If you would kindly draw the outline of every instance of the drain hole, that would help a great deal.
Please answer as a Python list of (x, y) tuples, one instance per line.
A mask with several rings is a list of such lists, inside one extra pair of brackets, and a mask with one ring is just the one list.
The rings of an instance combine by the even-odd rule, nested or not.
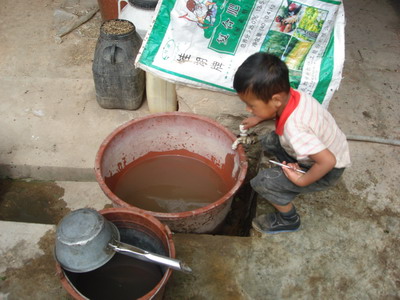
[(238, 191), (234, 197), (230, 212), (219, 230), (215, 234), (219, 235), (236, 236), (250, 236), (251, 224), (253, 219), (256, 215), (257, 205), (257, 193), (252, 188), (250, 184), (250, 178), (255, 177), (262, 164), (264, 154), (261, 150), (259, 145), (259, 146), (245, 152), (248, 159), (249, 166), (245, 182)]
[(250, 183), (246, 183), (239, 189), (235, 196), (233, 200), (231, 209), (229, 213), (221, 227), (215, 234), (217, 235), (238, 236), (250, 236), (251, 222), (255, 216), (256, 212), (256, 206), (257, 194), (253, 190), (250, 185)]

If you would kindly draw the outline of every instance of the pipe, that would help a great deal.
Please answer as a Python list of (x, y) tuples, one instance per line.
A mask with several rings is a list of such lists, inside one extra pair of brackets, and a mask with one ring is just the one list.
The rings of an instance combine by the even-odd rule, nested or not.
[(386, 139), (378, 137), (372, 137), (356, 135), (346, 135), (347, 140), (358, 141), (362, 141), (376, 143), (387, 144), (391, 145), (400, 146), (400, 140), (390, 139)]

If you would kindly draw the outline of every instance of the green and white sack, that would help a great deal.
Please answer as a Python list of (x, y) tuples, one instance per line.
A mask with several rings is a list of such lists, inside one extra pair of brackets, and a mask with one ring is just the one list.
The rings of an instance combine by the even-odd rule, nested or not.
[(205, 0), (163, 0), (158, 3), (154, 21), (146, 36), (136, 61), (137, 66), (166, 80), (191, 86), (234, 93), (232, 85), (235, 71), (244, 60), (253, 53), (261, 51), (272, 53), (280, 57), (289, 66), (291, 86), (310, 94), (326, 107), (340, 83), (344, 60), (344, 9), (341, 1), (323, 0), (303, 0), (299, 1), (279, 0), (216, 0), (212, 2)]

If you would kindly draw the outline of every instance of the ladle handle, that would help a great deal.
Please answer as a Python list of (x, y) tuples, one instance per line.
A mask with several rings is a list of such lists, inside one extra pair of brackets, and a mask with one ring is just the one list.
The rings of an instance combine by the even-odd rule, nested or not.
[(147, 251), (131, 245), (125, 243), (119, 242), (114, 241), (108, 245), (116, 252), (129, 256), (145, 261), (163, 265), (167, 266), (173, 269), (187, 273), (191, 273), (192, 272), (191, 268), (184, 263), (179, 260), (172, 258), (153, 253)]

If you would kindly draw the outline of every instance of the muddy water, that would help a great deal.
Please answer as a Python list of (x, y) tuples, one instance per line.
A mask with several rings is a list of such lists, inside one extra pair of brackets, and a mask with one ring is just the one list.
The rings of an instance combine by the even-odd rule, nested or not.
[(90, 272), (78, 274), (67, 272), (67, 275), (78, 291), (90, 299), (95, 299), (99, 300), (104, 299), (136, 299), (142, 297), (154, 288), (160, 281), (163, 275), (161, 268), (157, 265), (142, 261), (117, 253), (109, 263), (100, 268)]
[(229, 189), (228, 185), (220, 175), (217, 169), (206, 163), (198, 159), (181, 155), (174, 155), (165, 154), (156, 156), (146, 155), (127, 166), (117, 179), (114, 186), (113, 191), (119, 198), (132, 205), (149, 211), (162, 212), (178, 212), (189, 211), (203, 207), (217, 200), (227, 193)]
[[(65, 271), (66, 274), (70, 281), (77, 290), (88, 298), (100, 300), (105, 299), (136, 299), (141, 297), (150, 292), (162, 279), (167, 268), (152, 263), (139, 260), (122, 254), (116, 253), (110, 261), (103, 266), (93, 271), (84, 273), (76, 273)], [(121, 241), (149, 251), (163, 255), (168, 255), (161, 241), (150, 233), (145, 233), (141, 230), (137, 230), (132, 228), (120, 228), (118, 222), (116, 224), (120, 232), (121, 237)]]

